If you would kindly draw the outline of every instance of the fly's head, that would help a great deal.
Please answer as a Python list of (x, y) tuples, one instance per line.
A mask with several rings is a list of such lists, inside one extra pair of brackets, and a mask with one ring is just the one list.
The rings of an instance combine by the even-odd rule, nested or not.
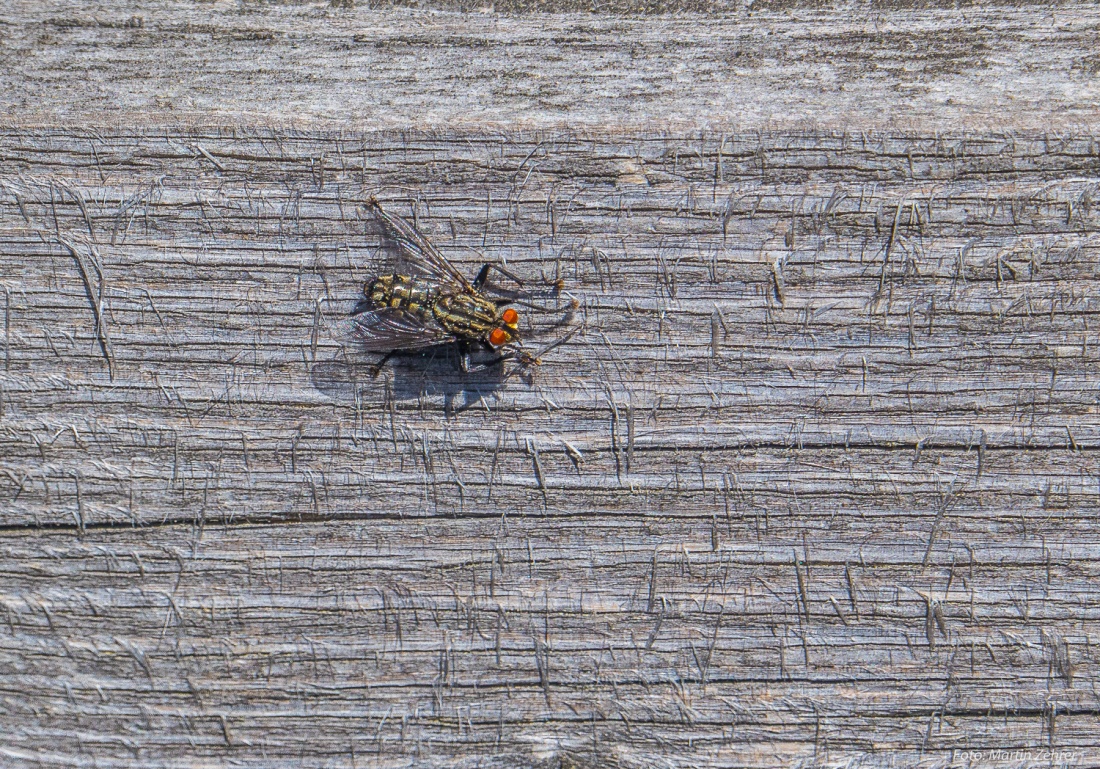
[(518, 339), (518, 328), (519, 316), (517, 311), (510, 307), (505, 309), (500, 313), (497, 323), (490, 331), (487, 337), (488, 344), (494, 349), (498, 349)]

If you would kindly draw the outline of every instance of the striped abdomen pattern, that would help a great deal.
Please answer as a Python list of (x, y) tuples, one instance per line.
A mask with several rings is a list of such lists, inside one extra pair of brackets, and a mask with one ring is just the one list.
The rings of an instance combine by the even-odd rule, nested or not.
[(481, 339), (499, 323), (499, 311), (495, 303), (480, 296), (463, 292), (445, 293), (437, 283), (424, 279), (394, 274), (378, 277), (368, 283), (364, 292), (376, 307), (388, 307), (402, 309), (417, 316), (423, 324), (437, 324), (450, 334), (463, 339)]
[(364, 292), (377, 307), (399, 308), (416, 315), (419, 320), (426, 324), (434, 320), (433, 306), (439, 294), (439, 287), (431, 282), (395, 274), (381, 276), (369, 282)]

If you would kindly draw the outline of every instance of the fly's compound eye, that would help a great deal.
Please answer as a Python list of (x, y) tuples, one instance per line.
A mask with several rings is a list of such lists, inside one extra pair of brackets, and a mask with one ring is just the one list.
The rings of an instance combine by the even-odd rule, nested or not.
[(498, 348), (508, 343), (512, 337), (504, 328), (494, 328), (490, 333), (488, 338), (489, 344), (495, 348)]
[(517, 326), (519, 317), (517, 311), (512, 308), (507, 308), (502, 314), (501, 318), (505, 325), (514, 330)]

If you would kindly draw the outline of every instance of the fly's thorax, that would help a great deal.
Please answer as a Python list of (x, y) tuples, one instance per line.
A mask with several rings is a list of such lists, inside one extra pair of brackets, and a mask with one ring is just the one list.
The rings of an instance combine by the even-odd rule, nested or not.
[(498, 324), (498, 309), (495, 303), (479, 295), (464, 293), (440, 295), (434, 303), (433, 308), (435, 319), (446, 331), (460, 338), (469, 339), (481, 339)]
[(405, 310), (419, 317), (426, 322), (432, 319), (433, 315), (432, 307), (439, 292), (438, 287), (430, 281), (414, 277), (393, 274), (380, 276), (367, 283), (364, 289), (364, 294), (376, 308), (396, 308)]

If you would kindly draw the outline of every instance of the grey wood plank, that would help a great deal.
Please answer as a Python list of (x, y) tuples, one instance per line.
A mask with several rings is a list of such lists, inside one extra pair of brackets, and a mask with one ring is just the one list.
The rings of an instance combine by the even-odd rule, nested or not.
[[(4, 182), (4, 442), (6, 647), (10, 759), (110, 761), (465, 765), (481, 755), (488, 763), (777, 765), (798, 761), (956, 760), (960, 750), (1059, 748), (1080, 759), (1093, 745), (1094, 596), (1097, 492), (1093, 318), (1097, 219), (1080, 166), (1096, 158), (1090, 138), (985, 140), (984, 172), (957, 173), (964, 138), (776, 133), (683, 139), (514, 134), (506, 143), (477, 137), (193, 135), (215, 159), (173, 152), (173, 137), (127, 132), (95, 138), (113, 166), (101, 179), (87, 137), (75, 132), (7, 133), (5, 156), (24, 155)], [(466, 269), (499, 258), (525, 276), (562, 275), (587, 327), (526, 379), (460, 375), (453, 360), (402, 360), (374, 380), (338, 329), (375, 255), (357, 205), (372, 191), (408, 212)], [(456, 145), (481, 166), (479, 183), (435, 181)], [(598, 178), (628, 156), (641, 157), (655, 180)], [(97, 265), (111, 362), (95, 328)], [(35, 158), (57, 153), (69, 159), (47, 170)], [(301, 158), (325, 158), (324, 182)], [(393, 168), (363, 174), (364, 156)], [(526, 174), (525, 163), (546, 157), (545, 170)], [(276, 139), (292, 151), (265, 157)]]
[[(9, 0), (3, 12), (4, 47), (0, 49), (0, 114), (15, 115), (26, 125), (277, 125), (292, 132), (307, 125), (360, 129), (464, 126), (489, 133), (521, 127), (623, 127), (690, 132), (700, 127), (947, 131), (1088, 130), (1100, 116), (1094, 31), (1100, 15), (1094, 3), (1022, 3), (892, 2), (873, 3), (657, 1), (615, 0), (604, 2), (502, 0), (494, 3), (417, 2), (415, 8), (363, 2), (186, 3), (152, 0), (131, 3)], [(449, 173), (463, 174), (457, 147)]]
[[(0, 764), (15, 766), (341, 766), (540, 767), (1097, 765), (1097, 621), (1097, 189), (1095, 5), (865, 7), (634, 5), (411, 9), (360, 4), (15, 3), (0, 15), (0, 335)], [(496, 260), (528, 279), (562, 278), (584, 329), (530, 372), (462, 374), (449, 356), (399, 358), (371, 379), (372, 357), (347, 340), (347, 313), (381, 257), (361, 205), (371, 193), (417, 224), (467, 273)], [(558, 314), (522, 309), (534, 342), (556, 339)]]

